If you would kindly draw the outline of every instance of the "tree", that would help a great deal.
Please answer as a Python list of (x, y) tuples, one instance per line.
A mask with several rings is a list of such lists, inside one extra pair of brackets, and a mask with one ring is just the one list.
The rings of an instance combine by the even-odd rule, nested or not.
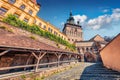
[(105, 41), (109, 42), (115, 37), (106, 36), (104, 37)]

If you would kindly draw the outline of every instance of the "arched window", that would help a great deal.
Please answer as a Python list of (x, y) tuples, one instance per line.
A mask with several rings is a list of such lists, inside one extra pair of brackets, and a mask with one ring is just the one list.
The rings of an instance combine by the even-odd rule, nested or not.
[(39, 24), (40, 28), (42, 25), (42, 23), (40, 21)]
[(33, 11), (31, 10), (29, 10), (29, 14), (32, 15)]
[(14, 4), (16, 1), (17, 0), (8, 0), (9, 3)]
[(5, 14), (8, 10), (6, 8), (2, 7), (0, 9), (0, 15), (5, 15)]
[(86, 49), (87, 53), (89, 50), (87, 47)]
[(24, 10), (26, 6), (23, 4), (20, 6), (20, 9)]

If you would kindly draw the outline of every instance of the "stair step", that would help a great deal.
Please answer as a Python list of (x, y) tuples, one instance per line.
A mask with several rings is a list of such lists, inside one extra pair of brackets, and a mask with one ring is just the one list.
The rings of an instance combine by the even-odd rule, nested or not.
[(100, 77), (82, 77), (79, 79), (74, 79), (77, 80), (120, 80), (120, 78), (112, 78)]
[(115, 75), (107, 74), (103, 75), (105, 74), (82, 74), (81, 77), (100, 77), (113, 78), (120, 78), (120, 75)]

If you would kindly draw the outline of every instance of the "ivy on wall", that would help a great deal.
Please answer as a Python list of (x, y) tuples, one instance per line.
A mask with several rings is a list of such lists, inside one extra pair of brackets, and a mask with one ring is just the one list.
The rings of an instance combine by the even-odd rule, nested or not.
[(23, 21), (22, 21), (15, 16), (11, 14), (8, 15), (8, 16), (3, 19), (3, 22), (9, 23), (9, 24), (19, 28), (21, 28), (30, 32), (44, 37), (56, 42), (57, 43), (64, 45), (70, 49), (71, 51), (75, 51), (75, 45), (73, 44), (71, 44), (67, 41), (63, 39), (62, 38), (55, 35), (47, 31), (45, 31), (41, 29), (40, 28), (39, 26), (35, 25), (30, 25)]

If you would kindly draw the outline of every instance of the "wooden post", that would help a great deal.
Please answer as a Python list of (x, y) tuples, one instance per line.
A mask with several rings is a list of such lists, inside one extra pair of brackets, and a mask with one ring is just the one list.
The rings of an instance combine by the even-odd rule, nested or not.
[(68, 59), (70, 65), (71, 62), (70, 62), (72, 54), (69, 54), (69, 61)]
[(63, 54), (59, 54), (58, 57), (58, 68), (60, 64), (60, 62), (59, 62), (62, 55)]
[(59, 62), (62, 55), (63, 54), (59, 54), (55, 53), (56, 56), (58, 60), (58, 62), (57, 66), (59, 67)]
[(44, 54), (40, 53), (38, 58), (37, 61), (35, 72), (38, 72), (38, 70), (40, 59), (44, 58), (43, 57), (46, 53), (47, 52), (42, 53)]

